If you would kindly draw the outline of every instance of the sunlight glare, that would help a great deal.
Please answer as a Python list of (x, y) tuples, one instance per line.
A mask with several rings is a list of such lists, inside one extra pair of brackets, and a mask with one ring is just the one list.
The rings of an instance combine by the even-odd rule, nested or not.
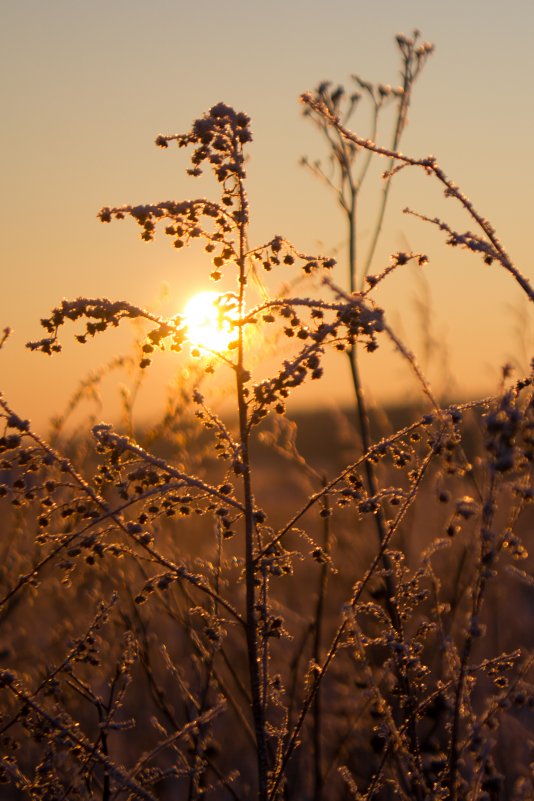
[(211, 291), (203, 291), (193, 296), (185, 306), (183, 314), (187, 330), (187, 338), (193, 346), (202, 350), (213, 352), (222, 352), (228, 350), (230, 343), (236, 339), (236, 330), (230, 321), (238, 316), (235, 304), (230, 304), (227, 297)]

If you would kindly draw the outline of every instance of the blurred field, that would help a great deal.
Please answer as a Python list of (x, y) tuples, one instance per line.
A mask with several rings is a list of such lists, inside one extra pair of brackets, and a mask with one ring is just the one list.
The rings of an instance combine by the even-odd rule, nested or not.
[[(162, 774), (156, 785), (158, 799), (170, 799), (192, 787), (190, 768), (176, 777), (176, 768), (200, 748), (205, 776), (214, 786), (225, 777), (221, 787), (206, 792), (213, 798), (248, 797), (254, 782), (254, 750), (248, 712), (246, 663), (237, 625), (184, 581), (155, 592), (141, 606), (134, 601), (152, 571), (112, 529), (99, 538), (103, 545), (92, 559), (58, 553), (2, 607), (0, 665), (18, 673), (27, 688), (38, 688), (81, 642), (81, 651), (57, 681), (49, 679), (39, 705), (52, 709), (61, 704), (60, 722), (69, 730), (74, 720), (89, 742), (98, 743), (99, 717), (104, 720), (112, 692), (120, 699), (116, 729), (109, 731), (106, 746), (114, 761), (129, 767), (155, 747), (150, 764)], [(324, 565), (311, 554), (328, 539), (328, 580), (321, 617), (321, 654), (334, 636), (355, 581), (364, 574), (376, 552), (376, 535), (371, 518), (351, 506), (335, 509), (331, 518), (322, 518), (310, 510), (284, 542), (290, 573), (271, 578), (273, 599), (271, 613), (283, 620), (281, 638), (270, 639), (270, 675), (277, 676), (289, 716), (273, 707), (271, 725), (292, 726), (305, 693), (307, 666), (314, 655), (317, 608)], [(293, 425), (277, 420), (267, 422), (253, 451), (254, 489), (259, 507), (267, 511), (269, 524), (276, 530), (315, 492), (350, 462), (360, 446), (348, 413), (300, 412)], [(461, 639), (471, 586), (477, 568), (476, 521), (466, 520), (453, 538), (447, 535), (456, 499), (472, 493), (471, 479), (452, 477), (450, 502), (436, 502), (436, 493), (445, 485), (442, 472), (434, 469), (426, 476), (417, 500), (390, 547), (403, 553), (411, 576), (419, 568), (422, 553), (438, 538), (448, 546), (433, 558), (434, 589), (440, 596), (442, 637), (431, 638), (422, 655), (431, 682), (447, 679), (447, 664), (441, 641)], [(363, 786), (378, 767), (385, 742), (378, 735), (380, 719), (367, 671), (374, 670), (385, 697), (394, 691), (394, 680), (388, 676), (388, 653), (379, 639), (368, 651), (368, 665), (357, 660), (351, 647), (340, 649), (321, 691), (323, 798), (349, 798), (338, 768), (343, 764)], [(9, 765), (17, 765), (27, 777), (49, 774), (63, 775), (63, 785), (32, 787), (31, 798), (85, 798), (69, 755), (73, 743), (50, 728), (32, 708), (4, 698), (2, 709), (4, 779), (10, 781)], [(203, 516), (171, 514), (153, 525), (159, 551), (197, 575), (204, 575), (217, 584), (235, 608), (243, 607), (242, 541), (239, 533), (222, 546), (213, 522)], [(490, 583), (484, 605), (484, 632), (471, 656), (474, 663), (519, 648), (525, 654), (534, 646), (534, 602), (531, 587), (513, 572), (514, 561), (504, 557), (498, 580)], [(529, 780), (529, 743), (534, 719), (533, 698), (523, 691), (525, 700), (506, 709), (493, 751), (492, 769), (501, 777), (497, 798), (517, 797), (517, 788)], [(3, 596), (52, 546), (37, 544), (36, 512), (30, 504), (3, 512), (1, 585)], [(312, 798), (317, 755), (311, 718), (287, 771), (287, 797)], [(446, 736), (444, 722), (448, 702), (428, 709), (420, 723), (420, 749), (429, 765), (440, 762)], [(212, 723), (169, 750), (156, 747), (162, 733), (183, 727), (199, 712), (197, 698), (226, 709)], [(188, 442), (195, 442), (199, 454), (210, 434), (192, 430), (190, 421), (174, 440), (152, 441), (151, 447), (172, 464), (188, 459)], [(373, 417), (376, 440), (417, 418), (417, 410), (396, 407)], [(465, 450), (475, 464), (483, 442), (480, 413), (469, 413), (464, 424)], [(87, 477), (96, 469), (95, 454), (82, 441), (68, 443), (67, 450)], [(194, 458), (196, 475), (215, 484), (225, 477), (216, 460)], [(429, 596), (410, 617), (406, 638), (424, 621), (435, 619), (435, 599)], [(489, 678), (478, 681), (470, 702), (481, 715), (495, 691)], [(399, 471), (384, 462), (378, 466), (381, 487), (399, 486)], [(84, 635), (101, 603), (108, 604), (117, 593), (105, 623), (98, 624), (90, 638)], [(363, 598), (376, 603), (383, 597), (384, 586), (378, 570)], [(530, 506), (519, 518), (516, 533), (528, 541), (534, 522)], [(5, 801), (27, 798), (29, 794), (8, 784), (0, 794)], [(379, 634), (372, 616), (362, 626), (370, 638)], [(306, 467), (287, 446), (294, 436)], [(96, 762), (92, 772), (97, 787), (103, 769)], [(9, 486), (11, 477), (4, 470), (0, 482)], [(385, 785), (377, 796), (392, 798)], [(528, 573), (532, 559), (518, 565)], [(206, 664), (213, 674), (206, 684)], [(240, 778), (228, 779), (237, 768)]]

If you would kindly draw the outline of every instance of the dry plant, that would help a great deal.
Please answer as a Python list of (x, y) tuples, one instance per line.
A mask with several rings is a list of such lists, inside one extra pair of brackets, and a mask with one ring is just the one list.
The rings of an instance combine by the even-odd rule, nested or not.
[[(100, 422), (91, 427), (92, 453), (59, 436), (50, 444), (1, 397), (0, 495), (4, 505), (0, 569), (2, 798), (28, 799), (276, 799), (532, 799), (532, 662), (533, 578), (524, 539), (530, 535), (534, 441), (532, 378), (504, 379), (496, 397), (440, 408), (416, 361), (393, 330), (373, 296), (375, 286), (408, 261), (425, 262), (423, 254), (396, 253), (382, 271), (357, 286), (354, 268), (348, 292), (327, 277), (334, 260), (302, 253), (280, 235), (256, 247), (249, 243), (250, 212), (246, 193), (245, 150), (252, 137), (249, 117), (219, 102), (184, 134), (157, 137), (159, 147), (192, 148), (190, 175), (213, 171), (221, 197), (101, 209), (102, 222), (132, 217), (148, 242), (161, 224), (176, 248), (200, 242), (211, 260), (211, 279), (234, 276), (234, 290), (219, 294), (216, 320), (230, 334), (223, 348), (196, 344), (197, 367), (155, 431), (139, 434)], [(388, 338), (419, 379), (429, 412), (374, 440), (364, 419), (362, 453), (340, 467), (338, 452), (321, 468), (300, 456), (295, 426), (286, 418), (286, 400), (308, 382), (322, 380), (324, 356), (331, 349), (347, 352), (354, 366), (357, 346), (372, 352)], [(437, 219), (450, 244), (466, 247), (507, 270), (532, 301), (532, 286), (510, 260), (493, 229), (432, 158), (412, 159), (397, 152), (411, 86), (430, 47), (403, 36), (399, 44), (409, 79), (400, 100), (395, 147), (381, 147), (348, 131), (326, 89), (302, 99), (337, 152), (377, 154), (390, 160), (385, 183), (403, 166), (418, 166), (433, 174), (464, 208), (480, 233), (457, 233)], [(139, 368), (145, 371), (160, 350), (182, 351), (190, 336), (184, 317), (164, 318), (124, 301), (80, 298), (62, 302), (42, 323), (46, 336), (28, 347), (49, 354), (60, 352), (63, 327), (74, 322), (80, 344), (127, 319), (146, 325)], [(256, 296), (252, 277), (278, 268), (324, 277), (322, 297)], [(215, 372), (231, 376), (234, 418), (222, 419), (209, 401)], [(277, 331), (288, 344), (286, 357), (272, 376), (254, 355)], [(380, 104), (387, 94), (364, 89)], [(356, 393), (360, 417), (368, 412)]]

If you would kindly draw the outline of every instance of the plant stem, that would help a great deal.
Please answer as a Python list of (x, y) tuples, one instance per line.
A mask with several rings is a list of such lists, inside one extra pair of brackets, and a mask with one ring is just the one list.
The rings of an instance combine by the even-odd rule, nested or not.
[(460, 666), (456, 691), (452, 724), (449, 760), (450, 769), (450, 784), (449, 789), (451, 801), (457, 801), (459, 796), (458, 791), (458, 778), (460, 754), (460, 731), (463, 708), (466, 694), (466, 685), (469, 659), (472, 651), (474, 642), (473, 629), (478, 617), (483, 601), (486, 582), (484, 575), (484, 543), (482, 534), (484, 530), (490, 530), (493, 519), (493, 506), (495, 486), (495, 474), (491, 474), (488, 496), (483, 506), (483, 510), (479, 543), (479, 560), (477, 574), (473, 590), (472, 603), (466, 636), (463, 646), (460, 661)]
[[(357, 343), (355, 342), (348, 351), (352, 382), (356, 401), (356, 413), (363, 453), (368, 453), (372, 444), (369, 416), (357, 358)], [(351, 193), (351, 201), (347, 216), (349, 233), (348, 242), (349, 278), (351, 294), (356, 291), (357, 279), (357, 253), (356, 249), (357, 235), (357, 192), (353, 189)], [(402, 622), (398, 612), (396, 601), (396, 584), (388, 554), (384, 551), (381, 558), (385, 576), (386, 594), (385, 605), (391, 621), (399, 640), (404, 638)], [(408, 714), (416, 703), (409, 678), (399, 665), (397, 668), (397, 676), (404, 695)], [(415, 720), (409, 715), (409, 733), (413, 757), (420, 771), (422, 767)], [(372, 462), (367, 458), (364, 463), (368, 492), (371, 497), (376, 497), (378, 493), (378, 484)], [(373, 517), (375, 522), (380, 548), (383, 548), (387, 535), (383, 511), (380, 505)], [(413, 788), (416, 798), (421, 798), (421, 790), (414, 776)], [(402, 128), (398, 120), (396, 136), (400, 136)]]
[[(405, 57), (404, 62), (404, 66), (402, 75), (403, 79), (403, 90), (400, 98), (391, 149), (393, 151), (397, 151), (406, 122), (407, 115), (411, 97), (411, 90), (413, 82), (413, 77), (409, 59)], [(382, 229), (384, 219), (390, 190), (392, 175), (388, 174), (384, 185), (376, 222), (371, 243), (362, 273), (361, 278), (361, 289), (371, 266)], [(391, 157), (388, 167), (388, 173), (392, 170), (395, 162), (395, 158)]]
[(248, 421), (247, 410), (244, 393), (242, 361), (242, 347), (240, 343), (240, 353), (237, 374), (237, 386), (242, 465), (245, 513), (245, 571), (246, 593), (246, 634), (249, 672), (253, 714), (257, 748), (259, 793), (257, 798), (262, 801), (267, 798), (267, 755), (264, 712), (261, 696), (261, 683), (259, 661), (259, 649), (256, 614), (256, 592), (254, 558), (254, 535), (255, 527), (253, 511), (254, 507), (251, 478), (249, 452)]
[[(316, 608), (313, 653), (313, 657), (316, 664), (321, 664), (322, 656), (322, 641), (324, 614), (328, 576), (330, 567), (328, 561), (331, 543), (330, 519), (327, 515), (324, 519), (323, 536), (323, 543), (326, 559), (321, 566), (319, 589)], [(322, 752), (322, 712), (321, 685), (319, 685), (315, 694), (313, 706), (313, 733), (314, 755), (314, 801), (322, 801), (324, 779), (322, 765), (323, 761)], [(324, 500), (323, 508), (326, 513), (330, 513), (330, 508), (328, 494)], [(324, 479), (323, 486), (327, 483)]]
[[(249, 447), (249, 425), (245, 381), (243, 326), (239, 326), (238, 353), (236, 369), (236, 383), (241, 453), (241, 468), (243, 483), (245, 515), (245, 573), (246, 595), (246, 619), (245, 623), (250, 686), (251, 690), (252, 710), (256, 740), (258, 780), (258, 801), (267, 801), (268, 757), (265, 726), (265, 713), (262, 701), (260, 663), (256, 606), (256, 577), (254, 553), (254, 537), (255, 533), (254, 504), (251, 477)], [(244, 221), (239, 224), (239, 315), (243, 318), (246, 280), (246, 226)], [(241, 210), (246, 209), (246, 200), (242, 183), (240, 181), (239, 188)]]

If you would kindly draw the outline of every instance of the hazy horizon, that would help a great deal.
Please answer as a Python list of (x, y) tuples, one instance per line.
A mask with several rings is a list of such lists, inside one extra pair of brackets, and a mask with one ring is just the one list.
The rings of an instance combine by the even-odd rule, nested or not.
[[(343, 253), (344, 224), (331, 195), (298, 164), (300, 157), (319, 158), (326, 153), (317, 132), (302, 116), (298, 95), (327, 79), (349, 86), (351, 73), (373, 82), (398, 83), (398, 64), (394, 34), (417, 29), (437, 47), (417, 84), (401, 149), (418, 157), (432, 153), (493, 225), (521, 271), (532, 278), (528, 246), (532, 168), (528, 155), (534, 132), (532, 96), (534, 7), (519, 3), (450, 2), (446, 7), (420, 2), (366, 4), (342, 1), (253, 4), (232, 0), (227, 4), (162, 2), (149, 13), (139, 1), (81, 5), (65, 2), (26, 2), (4, 8), (2, 42), (4, 124), (2, 132), (2, 236), (3, 290), (0, 302), (0, 329), (10, 325), (14, 332), (1, 351), (2, 391), (13, 408), (42, 427), (51, 415), (60, 413), (81, 379), (120, 352), (131, 353), (132, 329), (78, 348), (72, 328), (64, 333), (65, 352), (51, 359), (25, 350), (25, 342), (43, 336), (39, 323), (61, 299), (81, 296), (123, 299), (168, 314), (178, 313), (192, 293), (209, 287), (209, 263), (197, 251), (176, 252), (161, 235), (150, 246), (142, 243), (132, 222), (102, 226), (95, 217), (100, 206), (184, 198), (217, 190), (213, 184), (197, 184), (185, 175), (188, 160), (182, 150), (159, 151), (153, 143), (157, 134), (187, 131), (192, 121), (220, 99), (250, 114), (255, 138), (249, 148), (249, 193), (253, 222), (251, 232), (258, 243), (280, 232), (305, 252)], [(426, 176), (404, 170), (394, 181), (383, 237), (373, 271), (384, 269), (393, 250), (425, 252), (431, 260), (422, 272), (413, 267), (398, 272), (377, 297), (394, 329), (404, 338), (434, 382), (438, 393), (464, 398), (496, 389), (499, 365), (511, 361), (526, 370), (534, 333), (528, 307), (511, 277), (497, 267), (485, 267), (475, 255), (445, 248), (443, 233), (401, 213), (406, 205), (430, 216), (439, 215), (463, 231), (473, 226)], [(418, 391), (405, 366), (386, 347), (364, 365), (370, 395), (380, 404), (416, 396)], [(161, 355), (139, 398), (139, 420), (162, 411), (160, 392), (179, 367), (176, 357)], [(350, 382), (342, 357), (329, 361), (330, 380), (293, 401), (313, 406), (318, 398), (343, 405), (350, 398)], [(377, 163), (364, 189), (361, 241), (363, 249), (376, 211), (382, 165)], [(104, 393), (103, 417), (110, 420), (117, 412), (112, 379)], [(362, 106), (351, 127), (367, 136), (370, 122)], [(390, 133), (386, 125), (376, 139), (389, 145)], [(334, 275), (338, 284), (346, 283), (342, 262)]]

